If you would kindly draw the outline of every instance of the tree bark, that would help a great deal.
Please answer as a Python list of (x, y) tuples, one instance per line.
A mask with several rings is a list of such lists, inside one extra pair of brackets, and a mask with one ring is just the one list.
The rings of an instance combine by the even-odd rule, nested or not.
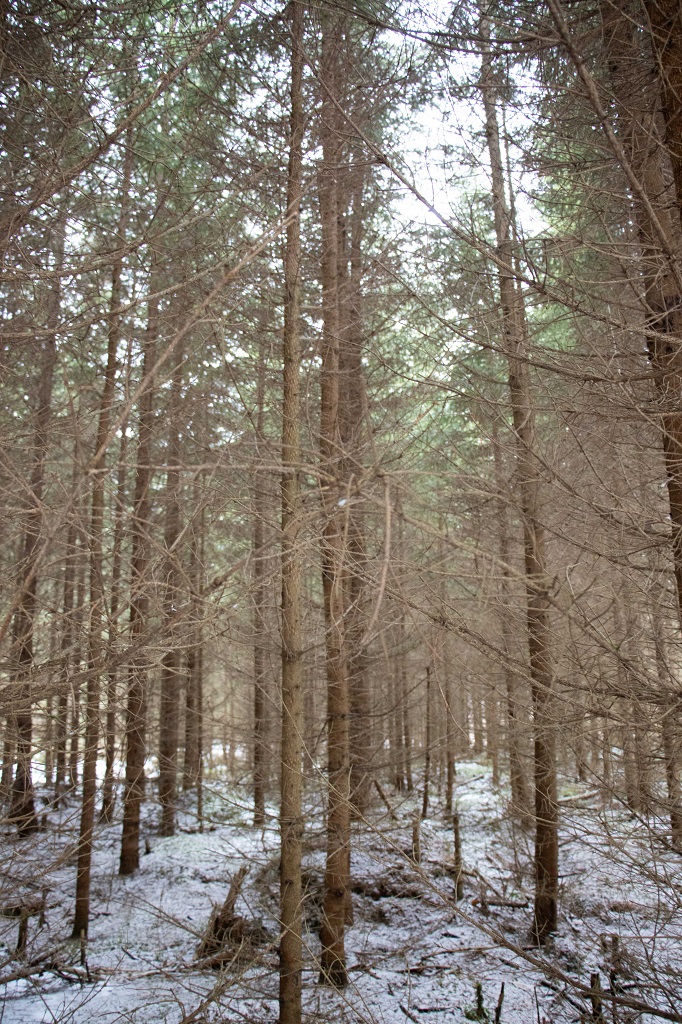
[(32, 457), (33, 464), (29, 487), (29, 501), (22, 545), (22, 559), (19, 582), (20, 594), (13, 621), (10, 657), (16, 681), (20, 684), (14, 715), (16, 738), (16, 766), (12, 787), (10, 820), (15, 823), (19, 834), (26, 835), (37, 827), (31, 769), (32, 745), (33, 738), (30, 676), (34, 654), (34, 625), (36, 612), (38, 572), (42, 554), (41, 537), (44, 513), (42, 501), (45, 481), (45, 465), (48, 449), (54, 375), (57, 358), (56, 332), (61, 300), (61, 272), (63, 263), (67, 208), (64, 201), (55, 229), (55, 271), (48, 298), (46, 324), (40, 343), (40, 367), (37, 387), (35, 427)]
[[(198, 608), (191, 628), (187, 657), (187, 672), (185, 718), (185, 750), (183, 770), (183, 789), (197, 788), (199, 803), (200, 792), (202, 749), (202, 693), (203, 641), (201, 619), (202, 609)], [(197, 477), (194, 486), (194, 497), (193, 501), (196, 518), (192, 530), (190, 549), (189, 581), (193, 594), (199, 594), (201, 590), (204, 534), (204, 509), (201, 505), (201, 494)]]
[[(107, 359), (96, 434), (95, 451), (90, 467), (93, 480), (89, 539), (90, 551), (90, 593), (88, 635), (88, 678), (86, 690), (85, 729), (81, 814), (78, 846), (75, 909), (72, 934), (75, 939), (87, 935), (89, 922), (91, 863), (96, 796), (96, 771), (99, 737), (100, 693), (100, 679), (104, 666), (102, 631), (105, 596), (103, 574), (103, 538), (105, 505), (106, 447), (112, 416), (117, 368), (117, 357), (120, 334), (123, 257), (113, 264), (107, 344)], [(117, 235), (118, 246), (122, 249), (125, 244), (133, 156), (132, 131), (127, 134), (122, 175), (121, 204)]]
[[(254, 826), (262, 827), (265, 822), (265, 783), (267, 758), (266, 681), (264, 644), (266, 635), (265, 610), (266, 588), (264, 526), (266, 511), (266, 498), (263, 473), (256, 467), (254, 471), (253, 528), (252, 546), (254, 583), (253, 620), (254, 643), (253, 652), (254, 686), (253, 778)], [(262, 333), (259, 339), (256, 407), (256, 463), (262, 458), (265, 441), (264, 433), (265, 395), (265, 343)]]
[(288, 222), (284, 263), (285, 296), (284, 301), (282, 435), (281, 647), (282, 679), (282, 707), (280, 805), (280, 830), (281, 842), (280, 877), (279, 1024), (301, 1024), (302, 950), (302, 890), (301, 867), (303, 826), (302, 803), (302, 736), (304, 724), (303, 704), (302, 569), (300, 538), (302, 510), (300, 488), (301, 457), (300, 424), (301, 410), (299, 377), (301, 356), (300, 337), (300, 218), (302, 187), (302, 147), (305, 119), (302, 97), (304, 12), (304, 3), (291, 0), (288, 9), (291, 37), (291, 101), (287, 201)]
[[(147, 657), (142, 645), (149, 605), (150, 522), (152, 509), (150, 486), (152, 478), (151, 449), (154, 421), (154, 390), (151, 383), (140, 398), (139, 427), (132, 532), (130, 601), (130, 644), (138, 648), (128, 670), (128, 688), (126, 712), (126, 765), (123, 820), (119, 873), (123, 875), (131, 874), (139, 867), (139, 840), (141, 803), (144, 793), (144, 766), (146, 743), (146, 719)], [(159, 299), (155, 294), (158, 283), (153, 255), (147, 325), (144, 340), (143, 377), (148, 377), (154, 365), (159, 315)]]
[(498, 547), (500, 563), (500, 595), (501, 608), (499, 618), (502, 637), (502, 646), (506, 656), (504, 671), (508, 735), (508, 748), (512, 810), (522, 823), (531, 824), (530, 798), (523, 763), (523, 739), (519, 713), (520, 703), (520, 681), (512, 667), (513, 647), (513, 626), (510, 620), (512, 603), (510, 567), (511, 551), (508, 524), (508, 514), (507, 503), (504, 497), (505, 487), (497, 421), (494, 422), (492, 436), (495, 485), (498, 496), (497, 521), (498, 531)]
[(180, 694), (180, 684), (182, 676), (180, 643), (181, 639), (173, 625), (174, 614), (181, 601), (181, 572), (178, 545), (180, 534), (180, 500), (182, 483), (179, 462), (181, 457), (180, 434), (184, 356), (180, 345), (174, 354), (175, 364), (172, 374), (170, 395), (167, 413), (169, 426), (167, 453), (168, 461), (166, 483), (164, 542), (165, 550), (164, 589), (165, 647), (161, 669), (158, 790), (161, 807), (160, 836), (171, 836), (175, 833)]
[(431, 667), (429, 664), (426, 669), (426, 689), (425, 712), (425, 743), (424, 776), (422, 799), (421, 818), (423, 820), (427, 817), (429, 809), (429, 792), (431, 768), (432, 720), (432, 702)]
[[(109, 611), (108, 648), (110, 653), (114, 652), (118, 628), (117, 621), (120, 599), (120, 583), (121, 573), (125, 499), (126, 495), (126, 475), (127, 425), (124, 423), (121, 440), (116, 498), (115, 496), (112, 572)], [(110, 667), (107, 680), (105, 736), (105, 771), (102, 789), (102, 800), (100, 812), (100, 819), (105, 822), (110, 822), (113, 813), (114, 803), (114, 765), (116, 745), (117, 669)]]
[(321, 76), (323, 91), (320, 129), (323, 159), (319, 177), (322, 226), (322, 310), (323, 320), (320, 427), (320, 448), (323, 477), (322, 502), (325, 519), (322, 542), (322, 572), (325, 632), (327, 691), (328, 792), (327, 797), (327, 850), (324, 882), (323, 917), (320, 933), (322, 947), (320, 980), (337, 988), (346, 986), (345, 935), (347, 896), (349, 889), (350, 824), (349, 688), (345, 636), (345, 518), (341, 511), (347, 499), (343, 485), (343, 453), (339, 417), (339, 288), (340, 278), (338, 245), (339, 195), (338, 185), (341, 157), (337, 110), (333, 99), (337, 97), (339, 51), (342, 35), (339, 16), (327, 15), (323, 23)]
[(498, 259), (498, 274), (514, 431), (516, 436), (518, 489), (523, 522), (527, 607), (527, 618), (534, 725), (535, 818), (536, 822), (535, 855), (534, 937), (541, 944), (556, 929), (558, 884), (558, 818), (555, 741), (551, 710), (554, 681), (549, 620), (549, 580), (547, 575), (544, 531), (539, 521), (541, 472), (536, 450), (535, 413), (528, 363), (528, 351), (523, 304), (514, 281), (510, 215), (506, 200), (496, 107), (496, 86), (489, 42), (490, 25), (487, 17), (482, 17), (483, 51), (481, 82), (486, 122), (486, 133), (491, 167), (493, 207)]
[(677, 196), (678, 212), (682, 222), (682, 10), (678, 0), (646, 0), (646, 7), (650, 21), (652, 41), (656, 57), (661, 87), (661, 99), (665, 128), (665, 142), (672, 166)]

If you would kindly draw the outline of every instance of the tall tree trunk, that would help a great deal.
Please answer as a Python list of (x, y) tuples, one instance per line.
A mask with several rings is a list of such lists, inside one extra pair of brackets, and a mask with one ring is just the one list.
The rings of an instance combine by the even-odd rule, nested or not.
[(453, 811), (453, 804), (454, 786), (456, 774), (455, 743), (455, 728), (451, 672), (450, 672), (447, 653), (443, 660), (443, 669), (445, 677), (444, 684), (445, 718), (446, 716), (445, 731), (446, 768), (445, 793), (445, 818), (451, 818)]
[(0, 778), (0, 797), (4, 800), (10, 796), (12, 788), (16, 745), (16, 725), (14, 716), (11, 714), (6, 717), (2, 753), (2, 772)]
[[(264, 642), (266, 634), (265, 610), (266, 583), (264, 529), (266, 510), (266, 494), (264, 486), (264, 474), (254, 468), (253, 535), (252, 547), (254, 584), (253, 613), (254, 646), (253, 651), (254, 686), (253, 777), (254, 825), (263, 827), (265, 821), (265, 781), (267, 757), (266, 682)], [(265, 399), (265, 341), (262, 332), (259, 337), (256, 408), (256, 464), (263, 458), (265, 444), (264, 429)]]
[[(73, 617), (75, 577), (77, 556), (76, 539), (76, 523), (75, 514), (70, 518), (67, 532), (62, 602), (63, 620), (61, 640), (60, 693), (59, 691), (56, 730), (56, 766), (54, 792), (55, 807), (58, 805), (66, 784), (67, 730), (69, 670), (73, 660), (74, 625)], [(72, 478), (72, 494), (76, 491), (77, 479), (77, 464), (74, 452), (74, 468)]]
[(339, 282), (339, 182), (341, 151), (337, 112), (334, 100), (337, 96), (339, 53), (342, 36), (338, 15), (326, 15), (323, 26), (321, 76), (323, 91), (320, 131), (322, 141), (323, 161), (319, 177), (322, 226), (322, 303), (323, 325), (321, 382), (320, 447), (323, 474), (322, 501), (325, 518), (322, 543), (322, 573), (325, 626), (327, 693), (328, 792), (327, 797), (327, 852), (324, 882), (323, 917), (321, 928), (321, 980), (339, 989), (346, 985), (345, 928), (349, 887), (350, 821), (349, 689), (345, 636), (345, 519), (341, 507), (347, 499), (343, 487), (343, 455), (339, 416)]
[(665, 142), (672, 166), (677, 196), (677, 204), (682, 226), (682, 8), (678, 0), (646, 0), (646, 8), (650, 21), (653, 44), (660, 76), (662, 109), (665, 127)]
[(429, 793), (431, 762), (432, 724), (432, 703), (431, 666), (427, 664), (426, 673), (425, 727), (425, 744), (424, 775), (422, 801), (421, 816), (422, 820), (427, 817), (429, 808)]
[[(139, 867), (139, 841), (141, 804), (144, 793), (144, 765), (146, 745), (147, 654), (143, 647), (143, 639), (149, 607), (150, 522), (152, 509), (150, 486), (152, 478), (151, 445), (154, 422), (154, 389), (151, 382), (141, 396), (139, 411), (139, 428), (132, 531), (130, 602), (130, 643), (135, 652), (128, 670), (128, 688), (126, 712), (126, 763), (123, 822), (119, 871), (121, 875), (131, 874)], [(158, 278), (153, 255), (149, 289), (148, 318), (144, 340), (143, 379), (151, 373), (154, 365), (159, 316), (159, 300), (156, 294)]]
[(159, 742), (159, 767), (158, 788), (161, 807), (160, 836), (173, 836), (175, 831), (180, 694), (180, 683), (182, 675), (180, 639), (173, 625), (174, 612), (180, 601), (181, 572), (179, 555), (181, 475), (179, 466), (180, 456), (180, 418), (182, 402), (183, 367), (184, 360), (182, 348), (178, 347), (174, 355), (176, 363), (173, 371), (168, 411), (169, 428), (164, 541), (166, 554), (164, 576), (165, 652), (162, 659), (161, 675)]
[(280, 806), (280, 828), (281, 846), (280, 871), (279, 1024), (301, 1024), (302, 950), (302, 890), (301, 867), (303, 826), (302, 803), (302, 736), (304, 725), (303, 701), (302, 566), (300, 539), (302, 509), (300, 492), (301, 452), (300, 429), (301, 408), (300, 395), (300, 216), (302, 189), (302, 146), (305, 120), (302, 97), (304, 13), (304, 3), (291, 0), (287, 8), (291, 35), (291, 100), (287, 203), (288, 217), (284, 266), (285, 293), (284, 302), (282, 435), (281, 661), (282, 665), (282, 708)]
[(652, 603), (650, 611), (658, 681), (661, 694), (661, 735), (672, 844), (678, 851), (682, 853), (682, 786), (680, 778), (680, 759), (679, 708), (674, 689), (674, 682), (669, 665), (661, 621), (662, 610)]
[[(113, 655), (118, 631), (117, 618), (119, 610), (125, 499), (126, 495), (127, 424), (123, 425), (121, 440), (116, 498), (115, 496), (112, 572), (109, 609), (108, 650)], [(114, 766), (116, 746), (116, 711), (118, 703), (117, 692), (117, 669), (110, 666), (107, 680), (105, 738), (105, 771), (102, 789), (101, 820), (108, 823), (111, 819), (114, 805)]]
[[(185, 719), (185, 752), (183, 770), (183, 789), (200, 788), (202, 749), (202, 641), (201, 608), (197, 607), (191, 629), (187, 654), (187, 669)], [(201, 592), (204, 534), (204, 509), (201, 503), (201, 495), (198, 478), (195, 478), (193, 504), (196, 518), (192, 528), (190, 552), (189, 581), (193, 594), (197, 595)]]
[(682, 158), (680, 127), (682, 123), (682, 102), (679, 91), (682, 86), (682, 18), (677, 0), (646, 0), (653, 28), (653, 40), (661, 75), (661, 98), (650, 75), (641, 80), (636, 69), (645, 68), (648, 54), (643, 53), (631, 20), (609, 3), (602, 1), (605, 45), (623, 145), (638, 187), (633, 194), (634, 213), (642, 251), (640, 264), (649, 335), (647, 341), (660, 407), (663, 450), (666, 470), (670, 512), (672, 551), (677, 594), (678, 618), (682, 626), (682, 415), (679, 410), (682, 387)]
[(490, 24), (487, 17), (482, 17), (483, 51), (481, 84), (486, 120), (486, 134), (491, 166), (493, 207), (497, 245), (499, 284), (514, 429), (517, 446), (517, 475), (524, 534), (525, 569), (527, 589), (527, 617), (534, 724), (535, 817), (536, 821), (534, 931), (535, 939), (541, 943), (556, 929), (558, 884), (558, 818), (555, 741), (551, 710), (554, 681), (549, 620), (549, 581), (546, 566), (544, 531), (539, 521), (541, 471), (536, 452), (535, 414), (527, 356), (528, 351), (523, 304), (514, 282), (510, 216), (506, 198), (497, 117), (495, 79), (489, 41)]
[[(339, 215), (337, 221), (337, 243), (339, 274), (339, 434), (345, 457), (345, 476), (350, 480), (362, 472), (366, 401), (364, 384), (362, 314), (362, 272), (363, 202), (365, 167), (361, 153), (355, 153), (348, 175), (349, 185), (343, 204), (339, 199)], [(370, 679), (367, 660), (367, 639), (364, 635), (367, 624), (366, 578), (367, 566), (366, 545), (361, 503), (352, 500), (346, 506), (347, 552), (345, 634), (347, 654), (350, 717), (349, 728), (352, 814), (360, 818), (368, 808), (371, 782), (370, 766), (372, 745)], [(350, 203), (349, 215), (343, 216), (340, 207)]]
[(508, 507), (504, 497), (505, 487), (501, 447), (499, 442), (498, 425), (495, 420), (492, 434), (495, 486), (498, 496), (497, 517), (501, 608), (499, 617), (502, 637), (502, 647), (506, 657), (504, 669), (508, 738), (508, 748), (512, 810), (523, 824), (530, 823), (530, 800), (523, 763), (523, 739), (520, 718), (520, 681), (512, 666), (513, 650), (513, 626), (510, 620), (512, 603), (511, 576), (511, 551), (508, 524)]
[(16, 825), (19, 835), (26, 835), (37, 827), (31, 769), (32, 745), (33, 741), (30, 673), (33, 665), (38, 573), (42, 550), (40, 542), (44, 516), (43, 495), (45, 480), (45, 464), (48, 450), (54, 373), (57, 357), (56, 332), (61, 300), (61, 272), (63, 264), (67, 209), (65, 201), (55, 228), (55, 262), (51, 288), (48, 297), (46, 323), (40, 342), (39, 373), (37, 385), (35, 427), (32, 455), (33, 463), (29, 487), (29, 506), (24, 529), (22, 559), (19, 582), (20, 594), (13, 621), (10, 657), (14, 676), (19, 685), (14, 714), (14, 724), (16, 735), (16, 767), (12, 788), (10, 818)]
[[(108, 332), (107, 359), (97, 427), (94, 456), (89, 467), (93, 478), (89, 542), (90, 548), (90, 595), (88, 633), (88, 678), (86, 691), (85, 730), (81, 813), (77, 860), (77, 875), (73, 937), (87, 936), (89, 920), (91, 863), (96, 794), (96, 771), (99, 737), (100, 693), (100, 679), (104, 666), (104, 650), (102, 642), (102, 631), (105, 596), (103, 573), (103, 539), (105, 506), (106, 448), (112, 417), (117, 367), (117, 356), (120, 337), (120, 314), (123, 262), (122, 256), (113, 265)], [(133, 154), (131, 130), (126, 138), (117, 239), (118, 246), (123, 250), (128, 213)]]

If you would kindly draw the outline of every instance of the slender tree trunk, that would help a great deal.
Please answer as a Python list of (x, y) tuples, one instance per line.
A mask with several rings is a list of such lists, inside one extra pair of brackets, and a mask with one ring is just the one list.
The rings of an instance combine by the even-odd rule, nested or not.
[(445, 808), (445, 818), (451, 818), (453, 811), (453, 803), (454, 785), (456, 773), (455, 747), (454, 738), (455, 727), (453, 707), (452, 680), (447, 661), (444, 658), (445, 686), (445, 709), (446, 721), (445, 725), (446, 765)]
[(492, 769), (491, 779), (493, 786), (499, 786), (500, 779), (499, 758), (499, 738), (497, 698), (493, 687), (488, 687), (484, 700), (484, 704), (486, 720), (486, 754)]
[[(54, 767), (53, 750), (54, 716), (54, 700), (53, 695), (49, 695), (45, 703), (45, 726), (43, 743), (44, 747), (45, 785), (49, 787), (53, 782)], [(53, 623), (57, 620), (53, 617)]]
[[(185, 719), (185, 753), (183, 769), (183, 789), (199, 788), (202, 751), (201, 738), (202, 696), (202, 642), (201, 609), (198, 608), (192, 625), (187, 655), (187, 673)], [(193, 527), (190, 554), (189, 580), (193, 593), (198, 595), (201, 590), (204, 528), (204, 508), (200, 506), (201, 497), (198, 477), (194, 485), (194, 497), (193, 502), (195, 511), (200, 508), (198, 518)]]
[[(144, 766), (146, 742), (147, 655), (142, 645), (149, 605), (150, 522), (152, 509), (150, 486), (152, 478), (151, 459), (151, 444), (154, 422), (154, 390), (151, 382), (140, 399), (136, 474), (132, 534), (130, 602), (130, 644), (138, 648), (129, 667), (126, 715), (126, 764), (123, 823), (119, 871), (121, 875), (131, 874), (139, 867), (140, 814), (144, 788)], [(144, 345), (143, 378), (151, 373), (154, 364), (159, 315), (159, 301), (155, 293), (158, 286), (158, 276), (153, 262), (150, 280), (150, 295)]]
[(392, 780), (395, 790), (401, 793), (405, 786), (404, 771), (405, 756), (403, 750), (402, 737), (401, 706), (400, 683), (399, 655), (395, 654), (389, 659), (386, 651), (385, 656), (386, 669), (390, 679), (389, 708), (389, 719)]
[(345, 930), (349, 884), (350, 826), (349, 683), (345, 635), (345, 516), (341, 514), (339, 503), (344, 501), (343, 473), (344, 463), (339, 420), (339, 282), (338, 221), (339, 217), (338, 186), (341, 151), (336, 108), (332, 98), (337, 96), (339, 51), (342, 35), (339, 16), (328, 15), (323, 26), (321, 75), (323, 91), (320, 131), (322, 139), (323, 165), (320, 174), (320, 202), (322, 222), (322, 294), (323, 330), (321, 386), (320, 441), (322, 467), (326, 481), (322, 488), (322, 499), (325, 518), (322, 549), (327, 681), (328, 772), (327, 845), (321, 937), (321, 981), (342, 989), (346, 985)]
[(471, 693), (472, 713), (474, 739), (473, 746), (473, 754), (479, 756), (484, 752), (483, 708), (478, 680), (472, 680), (472, 689)]
[(504, 497), (505, 487), (497, 420), (493, 425), (493, 454), (496, 488), (498, 495), (497, 521), (498, 529), (498, 546), (500, 562), (500, 594), (501, 610), (499, 615), (502, 638), (502, 647), (507, 658), (504, 668), (508, 739), (508, 748), (512, 810), (522, 823), (530, 823), (530, 800), (523, 763), (523, 740), (519, 713), (520, 703), (520, 681), (512, 668), (513, 646), (513, 626), (510, 620), (512, 604), (510, 567), (511, 549), (509, 536), (507, 503)]
[(0, 796), (4, 799), (11, 795), (13, 777), (16, 743), (15, 739), (16, 733), (16, 724), (13, 715), (8, 715), (5, 722), (5, 727), (3, 740), (2, 759), (2, 773), (0, 779)]
[[(254, 581), (253, 623), (254, 641), (253, 655), (254, 683), (253, 782), (254, 814), (254, 825), (261, 827), (265, 824), (265, 781), (267, 757), (266, 680), (264, 643), (266, 634), (265, 611), (266, 583), (264, 529), (266, 510), (266, 497), (263, 472), (254, 471), (253, 538), (252, 544)], [(265, 396), (265, 341), (261, 333), (259, 343), (256, 408), (256, 463), (262, 459), (265, 442), (264, 432)]]
[(660, 620), (660, 609), (654, 606), (651, 610), (651, 618), (658, 682), (662, 697), (661, 718), (661, 734), (672, 843), (678, 851), (682, 853), (682, 786), (680, 778), (680, 762), (679, 709), (674, 690), (674, 681), (671, 677)]
[(288, 6), (291, 36), (291, 90), (290, 141), (287, 192), (287, 210), (290, 220), (287, 229), (284, 268), (285, 287), (283, 353), (282, 463), (281, 640), (282, 678), (282, 704), (280, 822), (281, 847), (280, 876), (279, 1024), (301, 1024), (302, 950), (302, 891), (301, 868), (303, 826), (302, 803), (302, 733), (304, 725), (303, 701), (302, 566), (300, 547), (301, 514), (300, 475), (301, 448), (300, 435), (301, 404), (300, 399), (300, 215), (302, 188), (302, 147), (305, 119), (302, 96), (304, 4), (293, 0)]
[(524, 532), (524, 547), (527, 588), (527, 616), (534, 723), (535, 816), (536, 822), (535, 857), (536, 881), (534, 912), (534, 932), (536, 940), (541, 943), (556, 929), (558, 884), (558, 815), (554, 728), (550, 717), (554, 682), (549, 621), (549, 603), (544, 532), (539, 521), (541, 475), (536, 452), (535, 415), (527, 357), (527, 345), (523, 304), (514, 283), (510, 217), (506, 199), (496, 106), (496, 86), (489, 42), (489, 21), (485, 16), (482, 20), (483, 46), (481, 84), (486, 120), (486, 134), (491, 166), (493, 207), (499, 264), (499, 283), (514, 429), (517, 445), (517, 476)]
[(422, 820), (427, 817), (429, 808), (429, 793), (431, 762), (432, 722), (431, 706), (432, 702), (431, 671), (431, 667), (427, 665), (426, 672), (426, 690), (425, 713), (425, 745), (424, 776), (421, 815)]
[[(54, 793), (55, 806), (58, 806), (66, 784), (67, 730), (69, 671), (73, 661), (74, 624), (73, 617), (75, 577), (77, 557), (75, 516), (71, 517), (67, 531), (62, 603), (63, 613), (63, 622), (61, 636), (60, 692), (58, 698), (56, 734), (56, 767)], [(72, 477), (72, 494), (76, 491), (77, 480), (76, 461), (74, 456), (74, 469)]]
[[(113, 269), (108, 332), (107, 359), (95, 443), (95, 453), (90, 465), (93, 480), (90, 527), (90, 598), (88, 632), (88, 678), (86, 691), (85, 730), (81, 815), (78, 847), (76, 892), (73, 937), (87, 936), (89, 920), (91, 863), (96, 796), (96, 769), (99, 743), (100, 679), (104, 666), (104, 651), (102, 641), (103, 614), (105, 597), (103, 575), (103, 539), (105, 504), (106, 446), (112, 417), (117, 367), (117, 356), (120, 337), (120, 313), (123, 258), (115, 262)], [(128, 212), (133, 153), (131, 131), (126, 140), (117, 241), (120, 247), (124, 246)]]
[(64, 240), (66, 225), (66, 202), (55, 229), (55, 273), (48, 299), (46, 325), (40, 343), (40, 368), (37, 388), (35, 428), (32, 456), (33, 465), (30, 482), (30, 501), (24, 533), (22, 559), (19, 582), (20, 594), (13, 621), (10, 657), (16, 681), (19, 685), (14, 714), (16, 737), (16, 768), (13, 779), (10, 818), (16, 824), (19, 835), (25, 835), (37, 828), (31, 770), (33, 731), (30, 675), (34, 656), (34, 626), (36, 613), (38, 572), (42, 553), (41, 538), (44, 512), (42, 503), (45, 479), (45, 464), (48, 450), (54, 374), (57, 358), (56, 331), (61, 299), (60, 274), (63, 266)]
[[(126, 491), (127, 424), (123, 426), (121, 439), (120, 456), (114, 514), (114, 529), (112, 571), (109, 613), (108, 646), (110, 653), (114, 651), (118, 629), (117, 622), (120, 594), (124, 514)], [(100, 815), (101, 821), (110, 822), (113, 813), (114, 801), (114, 767), (116, 743), (117, 675), (116, 668), (110, 668), (108, 673), (106, 698), (105, 749), (105, 773), (103, 782)]]
[(180, 419), (182, 400), (183, 368), (184, 358), (182, 350), (179, 346), (174, 357), (176, 361), (173, 371), (168, 411), (169, 428), (164, 541), (166, 554), (165, 571), (164, 613), (166, 621), (165, 641), (166, 649), (162, 659), (161, 676), (159, 740), (159, 767), (158, 788), (161, 807), (160, 836), (171, 836), (175, 834), (178, 747), (181, 668), (180, 638), (173, 626), (174, 611), (180, 602), (181, 574), (179, 560), (178, 541), (180, 534), (180, 515), (181, 475), (179, 465), (181, 455), (180, 444)]
[[(337, 245), (340, 269), (339, 312), (339, 433), (345, 456), (346, 474), (349, 478), (362, 471), (366, 400), (364, 383), (362, 317), (362, 258), (364, 170), (367, 165), (356, 152), (349, 173), (350, 214), (337, 217)], [(372, 746), (370, 678), (368, 670), (366, 639), (363, 643), (367, 620), (365, 575), (367, 571), (366, 543), (361, 504), (353, 501), (346, 506), (347, 557), (346, 618), (345, 640), (347, 649), (350, 719), (349, 728), (352, 814), (360, 818), (368, 808), (371, 780), (370, 767)]]

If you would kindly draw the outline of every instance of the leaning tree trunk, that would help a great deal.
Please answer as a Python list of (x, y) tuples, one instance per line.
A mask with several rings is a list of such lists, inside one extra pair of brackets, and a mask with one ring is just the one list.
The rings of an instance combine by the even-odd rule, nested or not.
[(303, 4), (294, 0), (288, 6), (291, 34), (291, 91), (290, 142), (287, 193), (287, 212), (290, 219), (287, 228), (284, 268), (285, 290), (284, 307), (282, 438), (281, 660), (282, 664), (282, 708), (280, 826), (281, 845), (280, 870), (279, 1023), (301, 1024), (302, 951), (302, 900), (301, 855), (303, 827), (302, 804), (302, 739), (304, 724), (302, 684), (303, 680), (302, 589), (300, 464), (301, 458), (300, 425), (301, 413), (300, 390), (300, 216), (302, 185), (302, 145), (305, 121), (302, 98), (304, 10)]
[(497, 246), (497, 260), (504, 343), (507, 357), (513, 422), (516, 438), (518, 491), (523, 523), (527, 606), (527, 621), (534, 724), (535, 837), (535, 871), (534, 934), (540, 944), (556, 929), (558, 884), (558, 817), (555, 742), (551, 713), (554, 680), (549, 619), (549, 581), (546, 564), (544, 531), (539, 521), (541, 472), (535, 432), (535, 413), (527, 355), (528, 348), (522, 299), (515, 285), (511, 236), (511, 220), (506, 200), (496, 107), (496, 86), (489, 41), (489, 20), (482, 18), (483, 51), (481, 85), (486, 121), (486, 135), (491, 167), (493, 208)]

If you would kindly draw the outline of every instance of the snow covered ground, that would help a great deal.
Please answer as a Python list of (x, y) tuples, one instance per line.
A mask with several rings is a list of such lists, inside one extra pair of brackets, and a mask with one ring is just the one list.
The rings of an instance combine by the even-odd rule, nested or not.
[[(589, 995), (566, 984), (570, 978), (589, 987), (591, 974), (630, 1002), (640, 1000), (682, 1020), (682, 859), (652, 837), (651, 829), (619, 808), (603, 808), (598, 797), (564, 807), (561, 852), (562, 897), (559, 932), (542, 953), (528, 946), (532, 901), (532, 837), (513, 824), (506, 811), (507, 793), (493, 788), (487, 765), (474, 761), (459, 763), (457, 796), (466, 876), (464, 900), (453, 902), (452, 831), (436, 800), (421, 828), (421, 864), (410, 861), (412, 823), (421, 799), (388, 794), (397, 815), (393, 822), (379, 801), (365, 823), (354, 826), (352, 867), (355, 922), (346, 935), (350, 985), (340, 994), (318, 985), (317, 956), (324, 841), (321, 801), (311, 804), (305, 856), (307, 962), (303, 981), (307, 1021), (448, 1024), (469, 1020), (494, 1020), (503, 982), (505, 991), (498, 1019), (504, 1024), (543, 1024), (593, 1019)], [(48, 827), (29, 839), (2, 838), (4, 872), (0, 895), (3, 906), (15, 895), (49, 888), (44, 926), (32, 917), (24, 957), (16, 957), (17, 920), (1, 919), (3, 1003), (0, 1024), (123, 1022), (139, 1024), (227, 1021), (271, 1022), (277, 1019), (277, 966), (278, 838), (274, 805), (269, 829), (251, 827), (247, 793), (214, 778), (207, 783), (204, 831), (200, 834), (191, 800), (184, 802), (177, 836), (161, 840), (155, 835), (153, 806), (144, 824), (150, 850), (135, 877), (117, 875), (120, 825), (103, 826), (98, 829), (92, 884), (92, 924), (83, 967), (79, 942), (68, 940), (75, 882), (74, 845), (77, 823), (76, 806), (48, 813)], [(224, 900), (232, 875), (244, 864), (250, 868), (236, 911), (262, 929), (258, 945), (244, 946), (222, 971), (196, 969), (197, 946), (214, 905)], [(605, 1021), (654, 1021), (654, 1016), (604, 1001)], [(39, 961), (54, 969), (7, 981)], [(570, 798), (588, 787), (570, 786)]]

